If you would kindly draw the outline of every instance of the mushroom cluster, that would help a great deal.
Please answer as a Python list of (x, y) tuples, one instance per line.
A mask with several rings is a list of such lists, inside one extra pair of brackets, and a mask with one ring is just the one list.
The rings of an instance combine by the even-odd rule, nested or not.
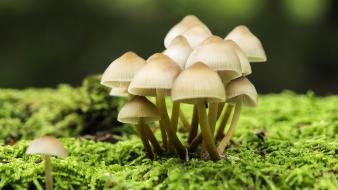
[[(142, 141), (147, 156), (152, 160), (155, 155), (172, 154), (178, 154), (181, 159), (188, 159), (189, 155), (196, 154), (199, 149), (202, 157), (216, 161), (220, 159), (232, 136), (238, 122), (242, 106), (257, 106), (257, 93), (255, 87), (246, 77), (252, 72), (250, 62), (265, 62), (267, 59), (260, 40), (245, 26), (241, 25), (234, 28), (224, 39), (211, 33), (208, 27), (194, 15), (188, 15), (170, 29), (164, 40), (165, 50), (160, 53), (155, 53), (146, 60), (132, 52), (127, 52), (112, 62), (102, 75), (101, 84), (111, 89), (110, 96), (128, 97), (128, 101), (120, 111), (118, 117), (119, 122), (135, 125)], [(187, 143), (182, 143), (182, 139), (178, 138), (177, 133), (179, 117), (188, 133)], [(192, 119), (189, 123), (180, 108), (181, 103), (193, 105)], [(162, 144), (156, 139), (148, 123), (159, 121)], [(167, 108), (166, 97), (171, 97), (172, 103), (172, 111), (170, 117)], [(229, 127), (225, 133), (227, 122), (232, 114), (232, 119)], [(155, 104), (146, 98), (155, 97)], [(219, 126), (215, 125), (219, 119)]]

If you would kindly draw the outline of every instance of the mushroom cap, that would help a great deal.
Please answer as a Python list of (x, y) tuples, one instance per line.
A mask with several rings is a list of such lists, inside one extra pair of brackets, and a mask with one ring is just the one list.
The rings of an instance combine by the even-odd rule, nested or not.
[(58, 156), (64, 158), (67, 156), (67, 153), (65, 149), (63, 144), (58, 140), (54, 137), (50, 136), (46, 136), (38, 138), (34, 140), (33, 140), (29, 146), (26, 151), (26, 154), (41, 154), (45, 155)]
[(233, 47), (226, 42), (221, 38), (216, 36), (212, 36), (208, 38), (193, 51), (190, 55), (185, 66), (188, 67), (197, 62), (202, 62), (209, 66), (212, 69), (218, 72), (223, 81), (229, 81), (236, 78), (241, 77), (242, 73), (240, 61)]
[(209, 37), (213, 35), (212, 34), (210, 30), (206, 27), (202, 25), (198, 25), (191, 28), (183, 33), (182, 34), (187, 40), (191, 47), (194, 48), (200, 44)]
[(226, 90), (227, 102), (233, 104), (239, 101), (242, 101), (243, 106), (255, 107), (257, 104), (257, 92), (253, 84), (245, 77), (241, 77), (231, 81), (228, 85), (227, 83)]
[(125, 86), (125, 85), (130, 83), (134, 76), (142, 67), (146, 65), (146, 61), (142, 58), (133, 52), (129, 52), (131, 51), (125, 53), (110, 64), (103, 74), (101, 80), (101, 84), (108, 87), (116, 87)]
[(266, 62), (267, 58), (264, 50), (260, 40), (259, 40), (246, 26), (242, 25), (236, 27), (224, 38), (232, 40), (238, 44), (240, 48), (244, 51), (250, 62)]
[(251, 66), (249, 61), (242, 49), (232, 40), (225, 40), (226, 42), (227, 43), (232, 46), (236, 53), (240, 61), (242, 72), (243, 76), (246, 76), (252, 73)]
[(199, 101), (203, 101), (207, 100), (209, 102), (225, 102), (225, 91), (224, 86), (221, 79), (217, 73), (211, 69), (205, 64), (201, 62), (198, 62), (189, 67), (180, 74), (176, 79), (173, 86), (172, 91), (172, 97), (173, 101), (177, 101), (180, 102), (193, 104)]
[(157, 107), (151, 102), (146, 98), (141, 96), (135, 96), (128, 102), (123, 106), (118, 115), (118, 121), (122, 122), (123, 123), (133, 124), (137, 124), (142, 118), (144, 122), (150, 122), (159, 120), (159, 113)]
[(163, 51), (163, 55), (164, 54), (171, 58), (175, 63), (179, 65), (181, 69), (184, 69), (185, 65), (186, 62), (190, 54), (193, 50), (187, 41), (185, 37), (182, 36), (178, 36), (173, 40), (172, 41), (167, 49)]
[(181, 71), (180, 67), (171, 59), (167, 56), (162, 53), (156, 53), (150, 57), (147, 61), (147, 65), (142, 68), (134, 77), (129, 86), (128, 92), (135, 95), (146, 96), (156, 96), (156, 89), (160, 89), (165, 90), (165, 95), (169, 95), (174, 81), (175, 79)]
[(187, 15), (178, 23), (171, 28), (167, 34), (164, 40), (164, 44), (166, 48), (168, 48), (173, 39), (180, 35), (181, 35), (187, 30), (194, 26), (200, 25), (201, 26), (207, 28), (207, 26), (195, 16), (193, 15)]
[(129, 93), (128, 92), (128, 87), (113, 87), (110, 91), (109, 95), (111, 96), (122, 97), (128, 97)]

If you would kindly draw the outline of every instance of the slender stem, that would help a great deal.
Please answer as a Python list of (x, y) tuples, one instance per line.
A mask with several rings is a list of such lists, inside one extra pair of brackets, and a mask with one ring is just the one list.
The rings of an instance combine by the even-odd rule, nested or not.
[(217, 121), (219, 119), (222, 113), (223, 109), (225, 105), (225, 102), (220, 103), (218, 104), (218, 108)]
[(181, 159), (185, 159), (186, 155), (186, 151), (183, 145), (178, 138), (174, 130), (171, 125), (167, 110), (166, 105), (165, 99), (165, 95), (164, 91), (160, 89), (156, 89), (156, 98), (158, 99), (159, 103), (159, 111), (161, 116), (161, 120), (163, 120), (165, 128), (169, 138), (169, 142), (173, 143), (173, 144), (177, 151)]
[(238, 102), (237, 102), (234, 113), (231, 123), (231, 124), (225, 136), (220, 143), (217, 148), (217, 150), (220, 155), (223, 154), (224, 151), (226, 147), (230, 141), (231, 138), (237, 125), (239, 119), (241, 108), (241, 104), (242, 104), (241, 100)]
[(212, 137), (214, 133), (214, 132), (217, 119), (218, 109), (218, 103), (209, 103), (209, 109), (208, 116), (209, 124), (211, 129)]
[(180, 108), (179, 113), (179, 117), (182, 123), (185, 128), (186, 131), (190, 131), (191, 127), (186, 117)]
[(195, 105), (194, 104), (193, 113), (191, 124), (191, 128), (189, 133), (188, 142), (189, 143), (191, 143), (196, 136), (198, 131), (198, 125), (199, 121), (198, 116), (197, 106)]
[(53, 190), (53, 185), (52, 170), (50, 155), (44, 155), (45, 163), (45, 169), (46, 185), (46, 190)]
[(200, 122), (201, 131), (203, 138), (204, 144), (205, 142), (205, 147), (209, 154), (212, 160), (216, 161), (220, 159), (220, 157), (217, 151), (210, 128), (207, 118), (206, 110), (203, 102), (199, 102), (198, 104), (197, 102), (198, 115)]
[(147, 139), (148, 138), (154, 149), (154, 153), (155, 151), (156, 153), (161, 155), (162, 153), (163, 152), (161, 147), (154, 135), (149, 126), (150, 125), (144, 124), (144, 128)]
[(147, 157), (151, 159), (154, 159), (154, 156), (150, 145), (145, 132), (144, 127), (144, 123), (141, 118), (136, 126), (137, 129), (143, 144)]
[(192, 141), (189, 146), (188, 151), (191, 152), (195, 152), (197, 147), (202, 143), (203, 138), (201, 133), (197, 135)]
[(224, 130), (228, 121), (233, 108), (233, 105), (228, 104), (225, 111), (223, 115), (217, 131), (215, 138), (216, 140), (220, 139), (224, 137)]
[[(168, 149), (168, 143), (167, 134), (165, 130), (164, 124), (162, 119), (162, 117), (159, 121), (160, 128), (162, 140), (163, 145), (164, 149)], [(158, 98), (156, 98), (156, 103), (158, 110), (160, 106), (160, 104)]]
[(180, 107), (180, 103), (176, 102), (173, 102), (173, 105), (171, 119), (172, 127), (176, 133), (177, 130), (178, 124), (179, 115)]

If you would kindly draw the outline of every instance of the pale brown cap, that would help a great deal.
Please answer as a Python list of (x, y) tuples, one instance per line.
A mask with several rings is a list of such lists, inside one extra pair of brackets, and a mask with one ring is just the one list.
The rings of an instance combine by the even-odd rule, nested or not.
[(147, 61), (147, 65), (140, 70), (134, 77), (129, 86), (128, 91), (131, 94), (143, 96), (156, 96), (156, 89), (160, 89), (165, 90), (167, 95), (169, 94), (175, 79), (181, 71), (180, 67), (171, 59), (167, 56), (162, 53), (156, 53), (150, 57)]
[(240, 61), (233, 47), (226, 42), (221, 38), (216, 36), (212, 36), (208, 38), (193, 51), (187, 60), (186, 67), (190, 66), (197, 62), (202, 62), (209, 66), (213, 70), (218, 72), (223, 81), (229, 81), (236, 78), (241, 77), (242, 73)]
[(65, 149), (64, 150), (64, 145), (58, 140), (55, 138), (51, 136), (45, 136), (43, 137), (38, 138), (34, 140), (33, 140), (29, 146), (26, 151), (26, 154), (40, 154), (45, 155), (58, 156), (64, 158), (67, 156), (67, 153)]
[(109, 95), (111, 96), (122, 97), (128, 97), (129, 93), (128, 92), (128, 87), (113, 87), (110, 91)]
[(192, 48), (194, 48), (196, 47), (209, 37), (213, 35), (212, 34), (211, 31), (207, 28), (203, 26), (199, 25), (197, 25), (184, 32), (184, 33), (181, 35), (185, 37)]
[(171, 58), (175, 63), (179, 65), (181, 69), (184, 69), (185, 65), (186, 62), (190, 54), (193, 50), (187, 41), (185, 37), (181, 36), (177, 36), (170, 44), (168, 48), (162, 52), (164, 54)]
[(103, 74), (101, 80), (101, 84), (108, 87), (119, 87), (129, 85), (130, 81), (132, 80), (134, 76), (142, 67), (146, 65), (146, 61), (142, 58), (133, 52), (128, 51), (124, 54), (112, 62)]
[(242, 72), (243, 76), (246, 76), (252, 73), (251, 67), (250, 63), (243, 50), (232, 40), (225, 40), (226, 42), (227, 43), (232, 46), (236, 53), (240, 61)]
[(144, 122), (150, 122), (159, 120), (159, 113), (157, 107), (151, 102), (146, 98), (141, 96), (135, 96), (128, 102), (123, 106), (118, 115), (118, 121), (123, 122), (121, 123), (138, 124), (138, 123), (142, 118)]
[(245, 26), (241, 25), (236, 27), (224, 38), (232, 40), (238, 44), (240, 48), (244, 51), (250, 62), (263, 62), (267, 61), (267, 58), (264, 50), (260, 40)]
[(167, 34), (164, 40), (164, 44), (166, 48), (168, 48), (173, 39), (180, 35), (181, 35), (186, 31), (191, 28), (198, 25), (207, 29), (208, 29), (206, 25), (195, 16), (193, 15), (187, 15), (178, 23), (171, 28)]
[(225, 102), (225, 90), (221, 79), (217, 73), (211, 69), (204, 63), (198, 62), (189, 67), (180, 74), (175, 81), (172, 90), (172, 97), (173, 101), (176, 101), (186, 103), (190, 103), (194, 104), (198, 101), (202, 101), (206, 100), (209, 102)]
[(235, 103), (239, 101), (242, 101), (243, 106), (255, 107), (257, 104), (257, 92), (253, 84), (245, 77), (241, 77), (239, 78), (234, 80), (227, 84), (226, 89), (227, 102), (230, 103)]

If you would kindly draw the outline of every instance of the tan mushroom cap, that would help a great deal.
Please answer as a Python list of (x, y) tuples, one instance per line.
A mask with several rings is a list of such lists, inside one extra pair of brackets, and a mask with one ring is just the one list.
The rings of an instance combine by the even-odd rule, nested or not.
[(46, 136), (38, 138), (34, 140), (33, 140), (29, 146), (26, 151), (26, 154), (40, 154), (45, 155), (58, 156), (64, 158), (67, 156), (67, 153), (65, 149), (63, 144), (58, 140), (55, 138), (51, 136)]
[(133, 52), (130, 52), (130, 51), (125, 53), (121, 56), (112, 62), (103, 74), (101, 80), (101, 84), (108, 87), (119, 87), (129, 85), (130, 81), (132, 80), (134, 76), (142, 67), (146, 65), (146, 61), (142, 58)]
[(197, 62), (202, 62), (209, 66), (213, 70), (218, 72), (223, 81), (229, 81), (236, 78), (240, 77), (242, 75), (242, 71), (240, 61), (235, 51), (232, 46), (221, 38), (217, 36), (212, 36), (208, 38), (193, 51), (187, 60), (186, 67), (188, 67)]
[(173, 86), (172, 91), (172, 97), (173, 101), (177, 101), (180, 102), (193, 104), (199, 101), (203, 101), (207, 100), (209, 102), (225, 102), (225, 91), (224, 86), (221, 79), (217, 73), (211, 69), (205, 64), (201, 62), (198, 62), (189, 67), (180, 74), (176, 79)]
[(240, 48), (244, 51), (250, 62), (263, 62), (267, 61), (267, 58), (264, 50), (260, 40), (245, 26), (241, 25), (236, 27), (224, 38), (232, 40), (238, 44)]
[(253, 84), (245, 77), (241, 77), (239, 78), (234, 80), (229, 83), (226, 87), (227, 102), (230, 103), (235, 103), (239, 101), (242, 101), (243, 106), (255, 107), (257, 104), (257, 92)]
[(181, 35), (186, 31), (191, 28), (198, 25), (207, 28), (207, 26), (194, 15), (187, 15), (178, 23), (171, 28), (167, 34), (164, 40), (164, 44), (166, 48), (168, 48), (173, 39), (180, 35)]
[(123, 106), (118, 115), (118, 121), (122, 122), (123, 123), (133, 124), (137, 124), (142, 118), (144, 122), (150, 122), (159, 120), (159, 115), (157, 107), (151, 102), (146, 98), (141, 96), (135, 96), (132, 100), (128, 102)]
[(252, 73), (251, 66), (249, 61), (242, 49), (232, 40), (225, 40), (226, 42), (227, 43), (232, 46), (235, 51), (236, 52), (238, 57), (240, 61), (242, 72), (243, 76), (246, 76)]
[(109, 94), (110, 96), (123, 97), (128, 97), (129, 93), (128, 92), (128, 87), (114, 87), (110, 90)]
[(128, 91), (131, 94), (143, 96), (156, 96), (156, 89), (160, 89), (165, 90), (166, 95), (169, 95), (174, 81), (175, 79), (181, 71), (180, 67), (171, 59), (167, 56), (162, 53), (156, 53), (150, 57), (147, 61), (147, 65), (142, 68), (134, 77), (129, 86)]
[(184, 69), (185, 65), (186, 62), (190, 54), (193, 50), (187, 41), (185, 37), (181, 36), (177, 36), (170, 44), (168, 48), (162, 52), (164, 54), (171, 58), (175, 63), (179, 65), (181, 69)]
[(199, 25), (197, 25), (186, 31), (182, 34), (187, 40), (191, 47), (194, 48), (200, 44), (209, 37), (213, 35), (212, 34), (211, 31), (207, 28), (203, 26)]

